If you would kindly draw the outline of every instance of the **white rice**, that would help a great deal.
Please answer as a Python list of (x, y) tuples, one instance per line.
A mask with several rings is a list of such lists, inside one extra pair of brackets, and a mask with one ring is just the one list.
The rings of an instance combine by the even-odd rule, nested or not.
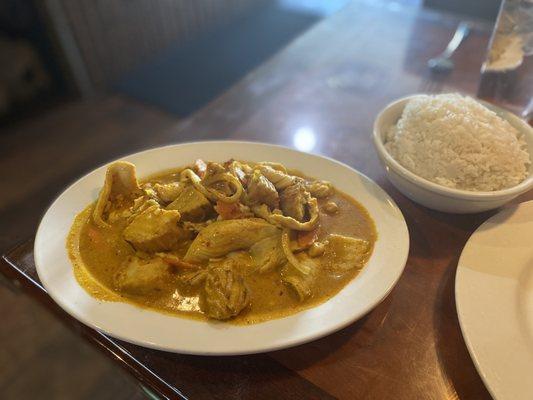
[(385, 146), (389, 153), (403, 166), (417, 175), (438, 184), (453, 188), (475, 191), (493, 191), (511, 187), (517, 185), (527, 177), (530, 158), (525, 140), (519, 131), (495, 113), (473, 99), (456, 94), (443, 94), (434, 96), (420, 96), (408, 102), (399, 121), (386, 133)]

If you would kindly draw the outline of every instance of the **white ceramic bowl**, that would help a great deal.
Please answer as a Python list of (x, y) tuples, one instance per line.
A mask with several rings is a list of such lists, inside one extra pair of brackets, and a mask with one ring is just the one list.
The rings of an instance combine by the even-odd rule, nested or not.
[[(420, 95), (415, 95), (400, 99), (388, 105), (376, 118), (373, 129), (373, 141), (380, 160), (386, 171), (388, 178), (394, 186), (410, 199), (422, 205), (435, 210), (453, 213), (475, 213), (497, 208), (508, 202), (519, 195), (528, 191), (533, 187), (533, 163), (530, 167), (528, 177), (518, 185), (507, 189), (490, 192), (478, 192), (455, 189), (436, 184), (418, 176), (401, 165), (389, 154), (384, 145), (384, 140), (387, 130), (399, 120), (408, 101)], [(533, 128), (517, 116), (496, 106), (482, 102), (489, 108), (505, 119), (513, 126), (524, 134), (530, 155), (533, 154)]]

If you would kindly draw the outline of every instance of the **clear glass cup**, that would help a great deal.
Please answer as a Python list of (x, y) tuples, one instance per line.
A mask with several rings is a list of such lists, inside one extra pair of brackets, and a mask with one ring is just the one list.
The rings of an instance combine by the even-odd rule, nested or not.
[(490, 41), (486, 59), (481, 70), (481, 77), (478, 92), (478, 97), (488, 101), (502, 106), (516, 113), (531, 123), (533, 118), (533, 0), (503, 0), (494, 30)]

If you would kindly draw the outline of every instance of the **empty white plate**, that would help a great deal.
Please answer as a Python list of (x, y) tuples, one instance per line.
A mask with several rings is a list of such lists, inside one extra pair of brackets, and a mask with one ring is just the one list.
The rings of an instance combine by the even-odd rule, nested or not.
[(357, 277), (332, 299), (316, 307), (288, 317), (249, 326), (239, 326), (223, 323), (209, 323), (176, 317), (136, 307), (130, 304), (99, 301), (87, 294), (78, 284), (74, 276), (65, 245), (66, 238), (75, 215), (96, 199), (104, 180), (105, 166), (99, 168), (79, 180), (63, 192), (51, 206), (41, 221), (35, 241), (35, 261), (39, 277), (50, 295), (65, 311), (84, 323), (117, 338), (148, 347), (176, 352), (207, 355), (212, 354), (241, 354), (267, 351), (295, 345), (318, 338), (348, 325), (372, 309), (387, 295), (401, 275), (407, 258), (409, 243), (408, 233), (404, 218), (395, 204), (385, 192), (368, 178), (349, 167), (333, 160), (277, 146), (256, 143), (228, 142), (189, 143), (153, 149), (121, 158), (135, 164), (140, 177), (191, 163), (198, 158), (216, 161), (223, 161), (231, 158), (255, 161), (273, 161), (301, 171), (310, 176), (331, 181), (338, 188), (356, 199), (368, 210), (376, 225), (378, 236), (374, 251), (367, 265)]
[(456, 304), (461, 327), (468, 349), (485, 384), (496, 400), (533, 400), (533, 200), (503, 210), (488, 220), (476, 230), (467, 243), (460, 258), (456, 275)]

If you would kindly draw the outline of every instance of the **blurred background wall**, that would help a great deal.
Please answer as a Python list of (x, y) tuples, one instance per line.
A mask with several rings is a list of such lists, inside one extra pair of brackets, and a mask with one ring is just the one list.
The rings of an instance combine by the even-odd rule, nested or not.
[[(46, 0), (47, 10), (57, 26), (65, 26), (64, 30), (57, 30), (59, 35), (72, 35), (79, 52), (80, 62), (70, 59), (70, 66), (75, 73), (80, 88), (103, 89), (140, 62), (172, 44), (184, 42), (206, 31), (217, 27), (244, 13), (265, 0), (184, 0), (178, 1), (140, 0)], [(64, 38), (64, 52), (76, 52), (68, 43), (69, 38)]]
[[(162, 109), (178, 117), (185, 117), (206, 104), (322, 18), (340, 9), (349, 0), (0, 0), (0, 123), (23, 119), (36, 111), (53, 107), (67, 98), (83, 97), (88, 98), (111, 92), (117, 92)], [(497, 14), (500, 0), (400, 0), (396, 3), (406, 3), (492, 20)]]
[[(348, 0), (329, 0), (325, 2), (314, 0), (37, 0), (0, 0), (0, 118), (5, 119), (9, 116), (19, 119), (38, 108), (49, 107), (64, 96), (81, 96), (88, 97), (114, 90), (163, 107), (182, 116), (189, 113), (226, 88), (322, 17), (340, 8)], [(180, 97), (189, 99), (189, 105), (184, 105)], [(203, 81), (210, 84), (195, 86)]]

